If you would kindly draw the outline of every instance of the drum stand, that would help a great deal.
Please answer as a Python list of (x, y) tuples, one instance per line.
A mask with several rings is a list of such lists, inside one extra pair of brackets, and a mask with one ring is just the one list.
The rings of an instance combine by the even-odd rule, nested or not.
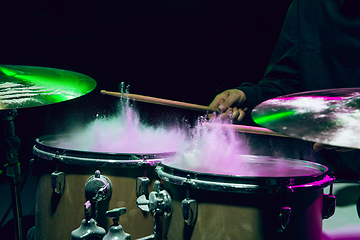
[(1, 117), (4, 121), (4, 137), (1, 146), (6, 154), (7, 162), (4, 167), (5, 173), (8, 178), (11, 187), (12, 201), (13, 212), (15, 229), (15, 240), (22, 240), (23, 238), (22, 224), (21, 223), (22, 217), (22, 213), (20, 193), (20, 164), (18, 161), (18, 151), (20, 147), (20, 140), (16, 135), (15, 137), (14, 118), (16, 117), (17, 113), (16, 109), (11, 109), (7, 110), (4, 110), (0, 112)]

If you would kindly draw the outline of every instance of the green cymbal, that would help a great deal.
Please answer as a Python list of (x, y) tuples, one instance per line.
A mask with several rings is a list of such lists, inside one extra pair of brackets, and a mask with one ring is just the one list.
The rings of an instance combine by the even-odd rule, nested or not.
[(0, 109), (14, 109), (41, 106), (66, 101), (85, 95), (95, 89), (96, 85), (95, 80), (88, 76), (75, 72), (59, 69), (41, 67), (14, 65), (0, 65)]

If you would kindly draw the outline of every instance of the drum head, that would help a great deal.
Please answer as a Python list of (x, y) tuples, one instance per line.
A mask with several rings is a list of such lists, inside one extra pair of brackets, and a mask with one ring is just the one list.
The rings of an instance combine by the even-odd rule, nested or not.
[(240, 155), (237, 161), (227, 166), (217, 167), (216, 171), (205, 166), (192, 168), (190, 164), (185, 164), (177, 158), (167, 160), (163, 162), (156, 169), (159, 176), (166, 181), (179, 185), (188, 184), (194, 187), (204, 189), (219, 191), (255, 192), (272, 191), (277, 191), (284, 188), (291, 189), (289, 188), (297, 189), (301, 187), (309, 188), (310, 187), (321, 188), (331, 184), (333, 178), (326, 175), (328, 168), (322, 165), (312, 162), (302, 160), (277, 158), (265, 156)]
[(36, 143), (33, 149), (34, 155), (47, 160), (53, 160), (54, 158), (66, 164), (72, 164), (92, 166), (115, 167), (135, 167), (144, 164), (148, 164), (152, 165), (160, 162), (164, 159), (169, 157), (175, 155), (175, 152), (151, 153), (126, 153), (104, 152), (94, 152), (86, 149), (86, 144), (70, 147), (63, 143), (68, 139), (71, 139), (71, 135), (65, 134), (67, 135), (48, 135), (36, 139)]

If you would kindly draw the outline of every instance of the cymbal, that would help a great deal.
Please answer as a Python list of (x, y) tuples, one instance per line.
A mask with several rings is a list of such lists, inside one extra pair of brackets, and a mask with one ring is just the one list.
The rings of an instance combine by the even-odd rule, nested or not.
[(341, 147), (360, 149), (360, 88), (340, 88), (338, 89), (330, 89), (297, 93), (283, 96), (268, 100), (256, 106), (251, 115), (255, 123), (279, 133), (290, 137)]
[(14, 65), (0, 65), (0, 110), (5, 109), (14, 109), (41, 106), (66, 101), (82, 96), (92, 91), (96, 86), (95, 80), (88, 76), (75, 72), (59, 69), (41, 67)]

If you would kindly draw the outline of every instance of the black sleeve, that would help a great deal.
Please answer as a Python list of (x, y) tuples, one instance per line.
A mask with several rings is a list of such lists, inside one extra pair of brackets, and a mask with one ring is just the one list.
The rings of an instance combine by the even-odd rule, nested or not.
[(297, 31), (298, 27), (297, 20), (297, 1), (295, 0), (290, 6), (278, 41), (267, 68), (263, 79), (256, 85), (249, 83), (243, 83), (238, 89), (242, 90), (245, 94), (247, 99), (247, 106), (250, 111), (260, 103), (268, 99), (287, 94), (299, 91), (300, 89), (298, 58), (298, 38)]

